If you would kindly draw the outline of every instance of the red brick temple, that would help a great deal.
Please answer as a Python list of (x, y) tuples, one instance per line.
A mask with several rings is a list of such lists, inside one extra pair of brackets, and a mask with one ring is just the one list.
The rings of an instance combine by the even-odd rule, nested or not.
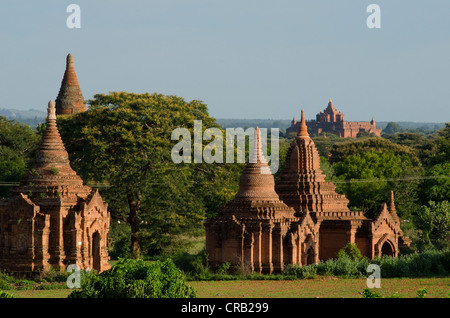
[(303, 110), (296, 137), (292, 142), (287, 154), (285, 166), (279, 182), (275, 183), (265, 159), (260, 149), (259, 129), (256, 129), (256, 145), (240, 179), (239, 190), (234, 199), (218, 211), (218, 215), (205, 221), (206, 239), (206, 250), (210, 264), (214, 266), (224, 262), (228, 262), (256, 272), (269, 273), (281, 272), (289, 264), (306, 265), (336, 257), (339, 250), (349, 243), (355, 243), (363, 255), (372, 258), (383, 255), (397, 256), (401, 246), (409, 246), (410, 242), (409, 238), (403, 235), (395, 208), (392, 192), (389, 207), (385, 204), (381, 206), (378, 215), (372, 220), (366, 218), (361, 211), (350, 211), (347, 206), (349, 200), (343, 195), (337, 194), (333, 183), (325, 181), (325, 176), (320, 168), (320, 159), (316, 148), (308, 133)]
[[(377, 129), (375, 120), (373, 119), (369, 122), (350, 122), (345, 120), (344, 114), (337, 110), (330, 99), (329, 103), (325, 109), (316, 115), (316, 120), (307, 121), (308, 130), (313, 135), (318, 136), (330, 133), (342, 138), (353, 137), (353, 138), (357, 137), (360, 132), (372, 133), (376, 136), (381, 136), (381, 129)], [(294, 117), (289, 128), (286, 129), (286, 134), (296, 133), (299, 129), (300, 123), (296, 121)]]
[[(107, 204), (102, 199), (97, 189), (83, 185), (83, 181), (71, 167), (68, 154), (58, 131), (56, 120), (57, 109), (54, 102), (50, 100), (47, 110), (46, 128), (39, 146), (35, 153), (35, 159), (31, 169), (25, 175), (18, 186), (12, 190), (13, 195), (9, 198), (0, 201), (0, 269), (15, 273), (35, 273), (48, 271), (52, 268), (63, 270), (70, 264), (76, 264), (81, 269), (94, 269), (99, 272), (110, 268), (107, 246), (107, 236), (110, 224), (110, 215), (107, 209)], [(81, 111), (79, 100), (81, 94), (73, 67), (73, 58), (69, 53), (67, 67), (60, 91), (60, 113), (71, 113), (63, 109), (77, 109)]]

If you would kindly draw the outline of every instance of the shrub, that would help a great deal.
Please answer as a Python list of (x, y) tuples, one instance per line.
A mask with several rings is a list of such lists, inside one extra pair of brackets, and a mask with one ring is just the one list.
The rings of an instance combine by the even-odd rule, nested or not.
[[(362, 294), (362, 298), (384, 298), (383, 296), (376, 292), (368, 288), (365, 288), (361, 294)], [(427, 294), (427, 288), (423, 288), (419, 290), (418, 290), (416, 294), (416, 298), (425, 298)], [(390, 296), (384, 297), (387, 298), (401, 298), (400, 294), (397, 291)]]
[(289, 265), (285, 267), (287, 268), (283, 271), (283, 275), (288, 276), (293, 276), (298, 278), (307, 279), (315, 278), (317, 275), (317, 265), (313, 264), (304, 266), (294, 265)]
[(442, 251), (430, 250), (425, 252), (400, 256), (398, 259), (390, 256), (384, 256), (370, 261), (371, 263), (379, 265), (381, 269), (382, 276), (387, 278), (398, 277), (427, 277), (439, 275), (448, 275), (450, 272), (450, 250)]
[(338, 259), (330, 259), (326, 261), (322, 261), (317, 264), (317, 274), (327, 276), (336, 276), (346, 278), (357, 278), (362, 277), (367, 275), (366, 270), (369, 263), (366, 258), (359, 260), (353, 260), (346, 256), (342, 256)]
[(11, 276), (5, 273), (0, 271), (0, 290), (8, 290), (12, 289), (12, 285), (15, 281), (15, 279)]
[(13, 298), (15, 297), (11, 295), (6, 292), (4, 292), (0, 290), (0, 298)]
[(417, 291), (417, 297), (415, 298), (425, 298), (427, 294), (427, 288), (423, 288)]
[(339, 251), (337, 255), (338, 257), (338, 259), (346, 257), (346, 258), (350, 258), (352, 260), (361, 260), (364, 258), (359, 249), (355, 243), (348, 243), (345, 247), (340, 250)]
[(229, 262), (225, 262), (216, 266), (215, 272), (220, 275), (222, 275), (227, 274), (230, 268), (231, 264)]
[(74, 291), (67, 297), (72, 298), (192, 298), (196, 296), (195, 292), (192, 287), (186, 285), (182, 272), (176, 267), (171, 259), (168, 259), (163, 262), (159, 261), (149, 263), (142, 260), (120, 259), (112, 268), (99, 274), (89, 273), (82, 275), (81, 282), (81, 290)]
[(362, 297), (365, 298), (382, 298), (382, 296), (378, 293), (368, 288), (366, 288), (363, 290)]

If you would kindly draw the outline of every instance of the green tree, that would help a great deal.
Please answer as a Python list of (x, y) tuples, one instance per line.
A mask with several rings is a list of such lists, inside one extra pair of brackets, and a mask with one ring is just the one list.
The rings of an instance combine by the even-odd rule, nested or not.
[(390, 134), (392, 134), (397, 133), (402, 131), (402, 130), (401, 126), (397, 123), (393, 122), (389, 122), (385, 128), (383, 129), (383, 133)]
[(450, 199), (450, 161), (434, 165), (426, 170), (426, 177), (430, 177), (430, 179), (426, 179), (422, 181), (421, 188), (421, 198), (424, 205), (427, 201), (433, 201), (440, 202)]
[(418, 166), (420, 162), (416, 149), (403, 145), (396, 144), (385, 138), (376, 137), (374, 138), (368, 138), (356, 141), (352, 140), (345, 142), (334, 144), (330, 152), (330, 157), (329, 159), (331, 163), (337, 163), (354, 154), (361, 154), (372, 151), (374, 152), (381, 153), (389, 151), (396, 155), (405, 156), (409, 157), (413, 165)]
[(414, 221), (417, 227), (421, 231), (419, 244), (419, 250), (424, 250), (434, 246), (442, 249), (450, 247), (450, 205), (449, 201), (444, 201), (437, 203), (431, 200), (429, 203), (421, 208), (415, 216)]
[(113, 218), (127, 222), (131, 229), (131, 255), (137, 259), (141, 253), (141, 238), (145, 241), (146, 252), (158, 253), (168, 244), (175, 235), (185, 231), (202, 229), (201, 221), (208, 215), (214, 214), (217, 207), (234, 196), (240, 165), (195, 163), (174, 163), (171, 158), (171, 150), (177, 142), (170, 139), (174, 128), (185, 127), (193, 134), (194, 120), (202, 120), (203, 128), (219, 127), (214, 118), (209, 116), (206, 105), (199, 101), (186, 102), (183, 98), (158, 94), (139, 94), (123, 92), (114, 92), (109, 94), (98, 94), (88, 102), (90, 106), (88, 111), (71, 116), (59, 117), (58, 122), (60, 132), (70, 156), (72, 165), (85, 181), (106, 183), (108, 187), (100, 189), (102, 195), (109, 205), (109, 209)]
[(446, 123), (445, 127), (438, 131), (434, 138), (430, 141), (431, 146), (422, 160), (425, 167), (425, 175), (426, 177), (421, 184), (420, 188), (421, 192), (421, 202), (424, 206), (429, 201), (441, 202), (450, 198), (450, 123)]
[[(40, 136), (28, 126), (5, 118), (5, 117), (0, 116), (0, 182), (18, 182), (29, 168), (32, 162), (34, 152), (36, 149), (39, 142)], [(10, 187), (0, 185), (0, 197), (4, 197), (8, 195)]]
[[(393, 151), (378, 152), (372, 151), (356, 153), (352, 156), (346, 157), (344, 160), (333, 165), (335, 170), (337, 180), (336, 185), (337, 191), (346, 195), (350, 202), (350, 207), (358, 210), (362, 209), (368, 217), (374, 217), (378, 211), (381, 203), (388, 200), (390, 191), (396, 188), (397, 183), (393, 179), (403, 177), (411, 171), (414, 171), (411, 159), (407, 156), (396, 155)], [(403, 211), (399, 211), (400, 216)]]
[(433, 146), (432, 153), (430, 156), (430, 165), (438, 164), (445, 162), (450, 162), (450, 123), (446, 123), (444, 128), (438, 131), (437, 136), (433, 141), (434, 145)]

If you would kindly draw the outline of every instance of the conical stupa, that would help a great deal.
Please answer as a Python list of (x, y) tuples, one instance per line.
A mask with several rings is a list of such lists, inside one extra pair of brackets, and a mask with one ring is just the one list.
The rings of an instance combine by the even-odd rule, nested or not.
[(86, 106), (78, 81), (76, 73), (74, 67), (74, 60), (73, 55), (69, 53), (66, 60), (66, 69), (62, 80), (60, 89), (58, 95), (56, 99), (56, 115), (72, 114), (86, 111)]
[[(55, 103), (51, 100), (48, 105), (47, 114), (47, 123), (46, 128), (39, 146), (35, 153), (35, 159), (31, 168), (21, 181), (19, 187), (13, 190), (15, 193), (26, 193), (41, 194), (42, 198), (46, 197), (49, 192), (58, 192), (62, 198), (66, 198), (71, 197), (75, 202), (78, 197), (87, 197), (92, 190), (91, 188), (83, 185), (83, 181), (72, 168), (70, 165), (69, 157), (57, 128), (56, 119)], [(35, 197), (39, 199), (40, 195)]]
[(253, 150), (249, 157), (248, 161), (240, 178), (239, 185), (239, 189), (233, 200), (229, 202), (226, 206), (219, 211), (219, 215), (233, 215), (237, 217), (277, 218), (280, 217), (294, 217), (294, 211), (282, 202), (275, 190), (275, 184), (274, 177), (271, 173), (268, 163), (261, 150), (261, 143), (260, 130), (256, 126), (255, 133)]

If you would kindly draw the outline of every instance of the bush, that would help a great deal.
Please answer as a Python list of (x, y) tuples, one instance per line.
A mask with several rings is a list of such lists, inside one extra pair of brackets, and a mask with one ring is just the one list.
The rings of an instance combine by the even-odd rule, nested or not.
[(434, 250), (430, 250), (425, 252), (400, 256), (398, 259), (390, 256), (385, 256), (369, 261), (380, 266), (382, 276), (387, 278), (398, 277), (427, 277), (439, 275), (441, 276), (450, 274), (450, 250), (440, 251)]
[(365, 298), (382, 298), (382, 296), (378, 293), (368, 288), (366, 288), (363, 290), (362, 297)]
[(343, 278), (353, 278), (368, 277), (367, 268), (369, 264), (375, 264), (380, 266), (381, 273), (382, 277), (388, 278), (401, 277), (422, 277), (441, 276), (450, 274), (450, 251), (438, 251), (433, 250), (422, 253), (405, 255), (396, 258), (389, 256), (385, 256), (371, 260), (364, 258), (358, 260), (354, 260), (343, 252), (338, 259), (330, 259), (326, 261), (322, 261), (317, 264), (304, 266), (292, 265), (288, 265), (282, 275), (293, 276), (299, 278), (308, 278), (317, 275), (342, 277)]
[(216, 266), (215, 272), (220, 275), (222, 275), (227, 274), (230, 269), (231, 265), (229, 262), (225, 262)]
[(360, 260), (353, 260), (347, 256), (342, 256), (337, 259), (330, 259), (326, 261), (322, 261), (317, 264), (317, 274), (327, 276), (335, 276), (345, 278), (358, 278), (362, 277), (367, 276), (366, 270), (369, 263), (368, 259), (364, 258)]
[(81, 282), (81, 290), (74, 291), (67, 297), (72, 298), (190, 298), (197, 297), (192, 287), (186, 285), (182, 272), (176, 267), (171, 259), (168, 259), (163, 262), (159, 261), (149, 263), (142, 260), (120, 259), (112, 268), (99, 274), (89, 273), (82, 275)]
[(302, 266), (296, 265), (289, 265), (285, 267), (287, 268), (283, 271), (283, 275), (288, 276), (293, 276), (297, 278), (308, 279), (315, 278), (317, 275), (317, 265), (313, 264), (309, 265)]
[(15, 281), (15, 279), (11, 276), (3, 272), (0, 272), (0, 290), (9, 290), (13, 288), (12, 285)]
[(338, 257), (338, 259), (343, 258), (349, 258), (352, 260), (361, 260), (364, 258), (359, 249), (355, 243), (348, 243), (345, 247), (340, 250), (339, 251), (337, 255)]
[[(358, 278), (364, 275), (367, 267), (365, 261), (361, 261), (353, 260), (348, 257), (342, 257), (338, 259), (331, 259), (324, 262), (319, 263), (320, 270), (319, 272), (325, 274), (323, 275), (328, 275), (346, 278)], [(360, 271), (363, 270), (364, 274)], [(360, 265), (363, 264), (363, 266)]]
[(5, 272), (0, 272), (0, 290), (12, 290), (10, 289), (26, 290), (33, 289), (35, 282), (30, 280), (22, 279), (18, 279), (10, 275)]
[(4, 292), (0, 290), (0, 298), (13, 298), (15, 297), (11, 295), (6, 292)]

